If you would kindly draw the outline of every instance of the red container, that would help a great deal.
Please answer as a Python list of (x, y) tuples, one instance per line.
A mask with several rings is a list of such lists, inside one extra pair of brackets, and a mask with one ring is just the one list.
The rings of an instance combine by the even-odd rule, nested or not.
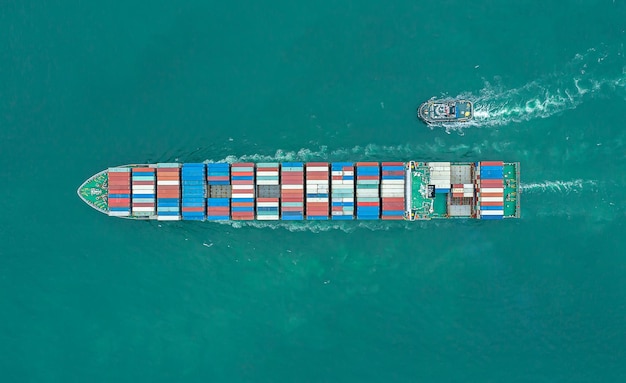
[(284, 197), (280, 200), (282, 200), (282, 202), (303, 202), (303, 198), (293, 197)]
[(480, 186), (483, 187), (503, 187), (503, 181), (502, 179), (488, 180), (482, 179), (480, 182)]
[(503, 202), (487, 202), (481, 201), (480, 204), (480, 206), (503, 206)]
[(141, 203), (133, 202), (132, 206), (135, 207), (153, 207), (156, 205), (153, 203)]
[(399, 202), (404, 203), (405, 201), (406, 200), (402, 197), (384, 197), (383, 199), (382, 197), (383, 203), (388, 202)]
[(357, 162), (356, 165), (358, 167), (373, 167), (371, 166), (378, 167), (379, 165), (379, 163), (377, 162)]
[(233, 168), (238, 167), (253, 167), (255, 164), (251, 162), (248, 162), (244, 163), (234, 163), (230, 166)]
[[(109, 191), (112, 190), (129, 190), (130, 192), (130, 185), (109, 185), (108, 187)], [(120, 194), (118, 193), (113, 193), (116, 194)]]
[(308, 174), (307, 175), (307, 180), (324, 180), (328, 181), (329, 177), (328, 178), (328, 173), (320, 174), (316, 173), (318, 172), (313, 172)]
[(279, 200), (279, 198), (257, 198), (257, 202), (278, 202)]
[(132, 185), (155, 185), (155, 182), (153, 181), (134, 181), (133, 180)]
[(204, 207), (184, 207), (183, 205), (182, 210), (184, 212), (203, 212), (205, 211)]
[(342, 167), (342, 170), (345, 171), (354, 171), (354, 166), (346, 166)]
[(109, 198), (108, 200), (108, 204), (110, 205), (114, 204), (119, 205), (129, 205), (130, 203), (130, 198)]
[(303, 208), (301, 207), (282, 207), (281, 209), (282, 211), (297, 212), (302, 212), (303, 210)]
[(357, 202), (357, 206), (379, 206), (379, 203), (377, 202)]
[(505, 164), (501, 161), (481, 161), (480, 164), (482, 166), (502, 166)]
[(207, 180), (212, 181), (229, 181), (230, 179), (230, 177), (228, 176), (209, 176), (208, 175)]
[(404, 163), (400, 162), (382, 162), (382, 166), (404, 166)]
[(254, 207), (254, 203), (252, 202), (234, 202), (233, 200), (232, 205), (234, 207)]
[(381, 219), (384, 220), (404, 220), (404, 216), (403, 215), (401, 216), (381, 216)]
[(404, 210), (404, 206), (405, 207), (403, 203), (383, 203), (382, 207), (384, 211), (385, 210)]
[(132, 172), (154, 172), (155, 170), (154, 168), (144, 167), (134, 167), (136, 168), (132, 168)]
[(488, 197), (503, 197), (503, 193), (485, 193), (481, 192), (481, 198)]
[(171, 199), (175, 198), (178, 199), (180, 198), (180, 194), (176, 193), (157, 193), (157, 198), (160, 199)]
[(234, 170), (231, 174), (232, 177), (239, 176), (254, 176), (254, 172), (236, 172)]

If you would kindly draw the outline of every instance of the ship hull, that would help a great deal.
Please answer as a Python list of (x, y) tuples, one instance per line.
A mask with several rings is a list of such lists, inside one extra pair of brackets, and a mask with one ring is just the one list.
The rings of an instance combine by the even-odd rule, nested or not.
[(435, 125), (447, 123), (464, 123), (469, 121), (474, 117), (473, 103), (468, 100), (430, 100), (423, 103), (418, 107), (417, 117), (429, 125)]
[(435, 162), (410, 161), (406, 162), (348, 162), (220, 163), (170, 163), (125, 165), (106, 169), (87, 179), (78, 189), (78, 195), (87, 204), (102, 213), (124, 219), (171, 221), (222, 221), (383, 220), (475, 219), (491, 220), (520, 217), (519, 191), (520, 165), (515, 162), (490, 161), (474, 162)]

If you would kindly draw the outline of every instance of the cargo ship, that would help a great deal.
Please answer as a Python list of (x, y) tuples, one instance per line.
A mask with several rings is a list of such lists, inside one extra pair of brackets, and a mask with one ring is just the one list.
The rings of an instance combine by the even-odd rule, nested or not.
[(302, 220), (421, 220), (460, 218), (490, 220), (520, 217), (520, 198), (519, 194), (520, 164), (516, 162), (489, 161), (475, 162), (353, 162), (189, 163), (134, 164), (108, 168), (87, 179), (77, 190), (79, 197), (91, 207), (107, 215), (130, 219), (168, 221), (189, 220), (193, 221)]
[(435, 125), (448, 122), (467, 122), (473, 118), (473, 106), (472, 101), (460, 99), (458, 100), (429, 100), (421, 104), (418, 109), (418, 117), (426, 123), (430, 125)]

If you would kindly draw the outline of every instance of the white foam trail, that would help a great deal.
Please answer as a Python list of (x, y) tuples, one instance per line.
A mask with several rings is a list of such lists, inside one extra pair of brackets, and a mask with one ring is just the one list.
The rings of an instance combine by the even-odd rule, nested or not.
[(535, 183), (520, 184), (520, 190), (525, 193), (550, 192), (567, 194), (580, 192), (584, 189), (589, 189), (593, 191), (597, 190), (598, 182), (594, 180), (589, 180), (575, 179), (577, 180), (563, 181), (558, 180), (554, 181), (547, 181)]
[(506, 89), (500, 84), (500, 79), (496, 78), (495, 85), (487, 81), (477, 97), (469, 92), (454, 97), (474, 100), (475, 116), (473, 120), (467, 123), (455, 123), (441, 124), (448, 131), (459, 131), (467, 127), (479, 127), (500, 126), (515, 122), (520, 122), (549, 117), (567, 110), (574, 109), (587, 98), (599, 94), (617, 91), (623, 92), (626, 87), (626, 60), (620, 52), (610, 52), (609, 48), (603, 46), (597, 49), (593, 48), (582, 54), (577, 54), (561, 71), (526, 84), (520, 88)]

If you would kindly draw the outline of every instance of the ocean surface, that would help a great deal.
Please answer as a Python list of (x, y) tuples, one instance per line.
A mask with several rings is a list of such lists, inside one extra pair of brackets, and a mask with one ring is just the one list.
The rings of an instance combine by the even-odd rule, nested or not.
[[(256, 2), (166, 1), (94, 2), (3, 0), (0, 6), (0, 382), (617, 382), (626, 381), (626, 4), (624, 0), (522, 1), (511, 2), (477, 1), (290, 1)], [(83, 204), (75, 192), (84, 179), (106, 167), (128, 163), (221, 160), (494, 160), (522, 162), (522, 219), (497, 222), (460, 221), (415, 223), (345, 222), (235, 224), (134, 222), (106, 217)], [(434, 96), (464, 96), (475, 100), (478, 118), (470, 125), (428, 128), (415, 118), (416, 105)]]

